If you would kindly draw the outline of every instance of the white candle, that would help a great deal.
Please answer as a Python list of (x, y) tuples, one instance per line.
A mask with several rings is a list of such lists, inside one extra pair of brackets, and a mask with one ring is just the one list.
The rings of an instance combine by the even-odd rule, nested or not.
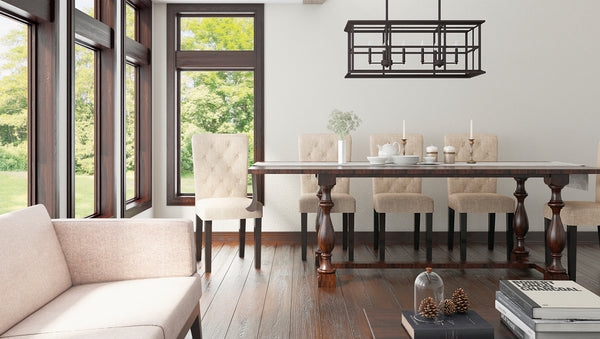
[(470, 139), (473, 139), (473, 120), (470, 120)]
[(403, 133), (402, 138), (405, 139), (406, 139), (405, 126), (405, 120), (403, 120)]

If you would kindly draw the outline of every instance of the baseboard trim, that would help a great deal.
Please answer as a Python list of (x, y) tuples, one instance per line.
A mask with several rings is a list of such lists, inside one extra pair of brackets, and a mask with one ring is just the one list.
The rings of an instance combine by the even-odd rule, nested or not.
[[(283, 242), (300, 243), (300, 232), (262, 232), (262, 238), (263, 242), (275, 242), (279, 241)], [(413, 232), (386, 232), (386, 241), (390, 243), (412, 243), (413, 239)], [(213, 241), (222, 242), (238, 242), (238, 232), (213, 232)], [(466, 241), (487, 243), (487, 232), (468, 232)], [(373, 236), (372, 232), (355, 232), (355, 243), (373, 243)], [(596, 235), (590, 238), (589, 232), (578, 232), (578, 243), (598, 243), (598, 239)], [(529, 232), (525, 242), (539, 243), (543, 242), (544, 232)], [(447, 240), (447, 232), (433, 232), (433, 242), (440, 243), (446, 244)], [(505, 240), (505, 232), (495, 232), (495, 243), (503, 243)], [(316, 232), (308, 232), (308, 241), (316, 243)], [(253, 232), (246, 232), (246, 236), (247, 242), (253, 242)], [(342, 239), (342, 232), (336, 232), (336, 239)], [(421, 232), (421, 241), (425, 241), (425, 232)], [(455, 245), (459, 240), (459, 236), (456, 231), (455, 236)]]

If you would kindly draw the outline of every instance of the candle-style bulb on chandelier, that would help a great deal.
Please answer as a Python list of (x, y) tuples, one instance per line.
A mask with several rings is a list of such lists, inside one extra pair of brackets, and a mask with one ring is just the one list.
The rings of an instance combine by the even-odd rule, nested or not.
[(441, 0), (438, 0), (438, 20), (389, 20), (389, 0), (386, 0), (385, 20), (349, 20), (345, 28), (348, 35), (348, 72), (345, 78), (469, 78), (484, 74), (481, 64), (481, 26), (485, 20), (441, 20)]

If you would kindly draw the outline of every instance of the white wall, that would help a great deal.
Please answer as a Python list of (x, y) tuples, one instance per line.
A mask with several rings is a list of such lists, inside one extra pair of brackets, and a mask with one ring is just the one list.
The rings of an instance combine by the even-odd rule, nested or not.
[[(600, 116), (597, 111), (599, 69), (595, 66), (600, 47), (595, 41), (600, 31), (595, 23), (595, 16), (600, 10), (600, 2), (593, 0), (571, 2), (556, 0), (455, 0), (443, 2), (443, 19), (486, 19), (483, 29), (483, 66), (488, 74), (472, 79), (345, 79), (347, 54), (346, 35), (343, 29), (348, 19), (383, 19), (385, 1), (359, 0), (328, 0), (322, 5), (265, 4), (265, 148), (267, 161), (298, 159), (297, 134), (326, 131), (327, 116), (332, 109), (353, 110), (363, 118), (363, 125), (353, 135), (353, 160), (364, 160), (368, 153), (369, 134), (401, 131), (401, 120), (406, 120), (408, 133), (423, 133), (425, 144), (443, 146), (443, 134), (467, 132), (469, 118), (474, 120), (475, 132), (498, 134), (500, 160), (556, 160), (594, 165), (600, 133)], [(194, 217), (193, 207), (166, 207), (165, 100), (166, 96), (165, 27), (165, 4), (155, 4), (153, 57), (154, 77), (154, 217)], [(295, 176), (274, 175), (266, 177), (266, 205), (263, 223), (264, 231), (299, 231), (298, 201), (300, 179)], [(366, 231), (372, 228), (371, 179), (352, 179), (351, 191), (357, 200), (356, 230)], [(403, 0), (390, 2), (390, 19), (435, 19), (437, 1)], [(526, 187), (529, 194), (526, 204), (532, 230), (542, 230), (541, 205), (550, 199), (550, 192), (540, 179), (529, 179)], [(423, 192), (435, 199), (434, 231), (446, 230), (446, 179), (424, 179)], [(412, 216), (389, 216), (389, 230), (412, 230)], [(594, 200), (593, 188), (586, 192), (565, 188), (563, 198), (571, 200)], [(470, 217), (469, 230), (487, 230), (487, 219), (484, 215)], [(514, 179), (500, 179), (498, 192), (512, 196), (515, 187)], [(236, 222), (222, 224), (218, 230), (237, 230)], [(504, 229), (504, 218), (499, 216), (496, 229)], [(336, 216), (333, 220), (337, 230), (342, 220)]]

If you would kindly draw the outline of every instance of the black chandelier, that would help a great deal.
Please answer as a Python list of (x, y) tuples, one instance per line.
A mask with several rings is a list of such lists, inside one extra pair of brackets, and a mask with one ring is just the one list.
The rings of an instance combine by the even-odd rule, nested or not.
[(441, 20), (441, 0), (438, 0), (438, 20), (389, 20), (389, 4), (386, 0), (386, 20), (349, 20), (345, 28), (348, 35), (348, 72), (345, 78), (470, 78), (486, 73), (481, 68), (481, 26), (486, 20)]

